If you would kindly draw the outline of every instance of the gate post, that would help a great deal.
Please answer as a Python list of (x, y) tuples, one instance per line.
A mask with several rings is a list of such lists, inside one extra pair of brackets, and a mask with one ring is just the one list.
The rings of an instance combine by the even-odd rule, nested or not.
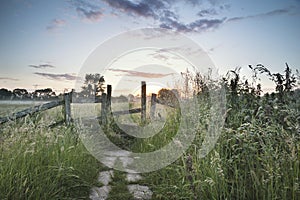
[(106, 121), (107, 117), (106, 116), (107, 100), (106, 96), (107, 97), (106, 93), (102, 93), (101, 102), (101, 123), (102, 125), (106, 125)]
[(71, 110), (72, 96), (72, 92), (68, 92), (70, 93), (65, 93), (64, 96), (64, 103), (63, 108), (65, 121), (67, 125), (71, 125), (70, 124), (72, 120), (71, 115)]
[(144, 125), (146, 122), (146, 83), (147, 82), (143, 81), (141, 83), (141, 123)]
[(156, 105), (156, 97), (157, 95), (153, 93), (152, 92), (151, 100), (151, 104), (150, 113), (151, 119), (154, 119), (155, 115)]

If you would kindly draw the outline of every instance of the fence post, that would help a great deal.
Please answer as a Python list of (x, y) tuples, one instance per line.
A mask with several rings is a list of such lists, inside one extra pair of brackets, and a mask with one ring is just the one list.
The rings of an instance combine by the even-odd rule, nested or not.
[(65, 121), (67, 125), (71, 125), (70, 124), (72, 120), (71, 115), (71, 108), (72, 96), (72, 92), (68, 93), (65, 93), (64, 96), (64, 109), (63, 107), (64, 113)]
[(156, 105), (156, 97), (157, 95), (153, 93), (152, 92), (151, 101), (150, 115), (151, 119), (154, 119), (155, 115)]
[(101, 123), (102, 125), (106, 125), (106, 118), (107, 120), (106, 116), (106, 112), (107, 104), (106, 106), (107, 102), (107, 97), (106, 93), (102, 93), (101, 102)]
[(106, 101), (107, 112), (110, 113), (111, 109), (111, 101), (112, 87), (111, 85), (107, 85), (107, 103)]
[(145, 124), (146, 120), (146, 83), (147, 82), (143, 81), (141, 83), (141, 123), (144, 124)]
[(112, 115), (111, 114), (111, 101), (112, 87), (111, 85), (107, 85), (107, 95), (106, 99), (107, 97), (106, 106), (106, 119), (108, 124), (110, 123)]

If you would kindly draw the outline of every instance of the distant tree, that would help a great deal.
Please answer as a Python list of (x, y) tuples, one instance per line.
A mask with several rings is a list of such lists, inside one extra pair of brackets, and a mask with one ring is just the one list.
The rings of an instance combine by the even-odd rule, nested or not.
[(56, 97), (56, 94), (53, 90), (50, 94), (51, 97)]
[(34, 97), (37, 97), (42, 99), (46, 98), (50, 98), (53, 94), (53, 90), (51, 88), (47, 88), (45, 89), (39, 89), (35, 90), (33, 94), (34, 94)]
[(11, 99), (13, 97), (13, 93), (10, 91), (4, 88), (3, 88), (1, 89), (0, 90), (0, 98), (3, 99)]
[(13, 90), (13, 94), (18, 98), (22, 99), (28, 97), (28, 91), (25, 89), (23, 89), (17, 88)]
[(85, 77), (84, 86), (83, 84), (82, 89), (81, 93), (84, 95), (82, 96), (89, 97), (99, 96), (105, 91), (104, 84), (105, 82), (104, 77), (97, 73), (95, 74), (86, 74)]
[(116, 100), (114, 101), (121, 102), (128, 102), (128, 100), (126, 96), (122, 95), (121, 95), (118, 97), (113, 98)]
[(165, 88), (161, 88), (163, 89), (159, 90), (158, 95), (159, 100), (163, 103), (174, 105), (174, 106), (178, 104), (178, 98), (177, 100), (179, 92), (175, 89), (170, 90)]
[(133, 102), (134, 100), (134, 95), (133, 94), (129, 94), (128, 96), (128, 100), (129, 102)]

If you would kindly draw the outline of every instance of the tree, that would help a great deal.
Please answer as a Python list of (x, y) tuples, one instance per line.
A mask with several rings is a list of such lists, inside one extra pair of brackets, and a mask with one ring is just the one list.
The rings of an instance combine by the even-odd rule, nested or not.
[(128, 97), (127, 97), (129, 102), (133, 102), (134, 100), (134, 95), (133, 94), (129, 94)]
[(104, 84), (105, 82), (104, 77), (97, 73), (95, 74), (86, 74), (85, 77), (84, 86), (82, 86), (82, 91), (80, 92), (84, 95), (82, 96), (89, 97), (99, 96), (105, 91)]
[(159, 90), (158, 95), (159, 101), (161, 101), (163, 103), (167, 104), (174, 105), (174, 106), (178, 104), (178, 94), (179, 94), (177, 90), (175, 89), (170, 90), (165, 88), (161, 88), (163, 89)]
[(53, 94), (53, 92), (51, 88), (48, 88), (44, 89), (38, 89), (34, 91), (34, 96), (37, 97), (42, 98), (40, 99), (46, 98), (50, 98)]
[(18, 98), (24, 99), (23, 98), (28, 96), (28, 91), (25, 89), (23, 89), (17, 88), (13, 90), (13, 94)]
[(0, 98), (3, 99), (11, 99), (13, 97), (13, 93), (10, 91), (4, 88), (3, 88), (1, 89), (0, 90)]

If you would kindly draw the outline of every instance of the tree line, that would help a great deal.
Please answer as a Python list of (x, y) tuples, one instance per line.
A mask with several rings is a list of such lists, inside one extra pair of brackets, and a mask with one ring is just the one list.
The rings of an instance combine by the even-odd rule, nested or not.
[(11, 91), (5, 88), (1, 88), (0, 91), (0, 100), (30, 100), (34, 99), (43, 100), (57, 99), (58, 97), (54, 91), (50, 88), (40, 89), (38, 89), (32, 92), (27, 91), (27, 89), (21, 88), (17, 88)]
[[(58, 94), (58, 96), (52, 88), (37, 89), (32, 92), (30, 92), (26, 89), (22, 88), (17, 88), (13, 90), (12, 91), (5, 88), (1, 88), (0, 91), (0, 100), (52, 100), (60, 98), (63, 94)], [(105, 89), (104, 84), (105, 82), (104, 77), (97, 73), (95, 74), (86, 74), (85, 76), (85, 80), (83, 86), (81, 87), (81, 91), (74, 93), (79, 97), (91, 97), (100, 96)]]

